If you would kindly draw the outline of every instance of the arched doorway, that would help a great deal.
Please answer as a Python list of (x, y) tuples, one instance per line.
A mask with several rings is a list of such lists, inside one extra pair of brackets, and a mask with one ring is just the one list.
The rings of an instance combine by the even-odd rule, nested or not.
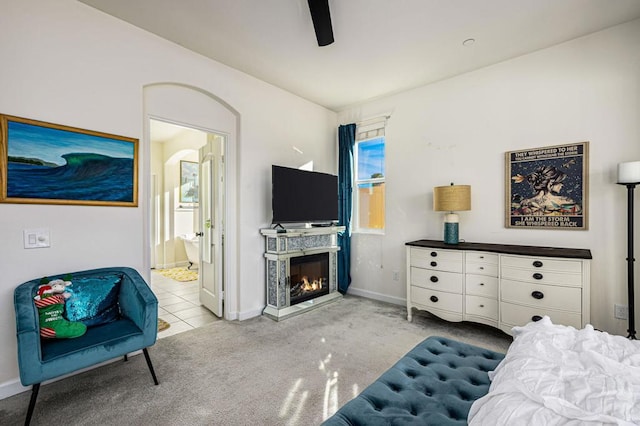
[(145, 196), (143, 200), (144, 228), (144, 258), (146, 270), (150, 270), (152, 255), (151, 245), (152, 219), (152, 198), (150, 120), (155, 119), (169, 123), (173, 123), (214, 134), (224, 134), (225, 167), (224, 172), (225, 191), (226, 195), (223, 209), (224, 237), (223, 255), (224, 261), (223, 273), (225, 305), (224, 319), (238, 319), (237, 304), (238, 294), (237, 267), (238, 261), (237, 256), (238, 234), (236, 213), (237, 209), (237, 174), (239, 169), (237, 164), (239, 117), (238, 112), (214, 95), (199, 88), (177, 83), (158, 83), (144, 86), (144, 113), (145, 118), (144, 137), (145, 143), (141, 150), (143, 183)]

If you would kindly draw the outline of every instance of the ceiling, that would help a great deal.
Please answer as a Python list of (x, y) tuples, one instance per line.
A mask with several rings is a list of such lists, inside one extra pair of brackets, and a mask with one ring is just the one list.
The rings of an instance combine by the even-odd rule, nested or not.
[[(306, 0), (78, 0), (84, 3), (199, 53), (335, 111), (357, 103), (424, 85), (567, 41), (608, 27), (640, 18), (640, 0), (329, 0), (335, 42), (329, 46), (318, 47)], [(462, 43), (473, 38), (475, 43)]]
[(186, 127), (175, 124), (153, 119), (151, 119), (149, 133), (151, 142), (155, 142), (162, 143), (170, 141), (180, 136), (185, 136), (189, 133), (198, 132), (202, 132), (199, 130)]

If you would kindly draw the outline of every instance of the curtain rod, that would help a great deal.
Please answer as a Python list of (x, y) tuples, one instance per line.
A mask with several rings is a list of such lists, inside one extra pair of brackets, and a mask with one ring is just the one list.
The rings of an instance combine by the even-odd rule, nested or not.
[[(387, 120), (391, 117), (391, 113), (385, 113), (387, 114), (382, 114), (377, 116), (369, 117), (360, 121), (352, 122), (350, 122), (359, 126), (366, 124), (370, 122), (375, 122), (380, 121)], [(345, 125), (350, 123), (343, 123), (340, 125)]]

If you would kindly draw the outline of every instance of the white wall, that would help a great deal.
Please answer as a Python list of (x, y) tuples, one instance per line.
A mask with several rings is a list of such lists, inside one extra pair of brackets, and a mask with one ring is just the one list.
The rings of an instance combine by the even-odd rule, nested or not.
[[(148, 196), (149, 152), (144, 139), (145, 118), (142, 88), (160, 82), (175, 82), (199, 88), (227, 102), (238, 114), (236, 163), (229, 166), (242, 192), (230, 195), (236, 198), (231, 242), (237, 262), (229, 286), (234, 288), (235, 303), (232, 307), (238, 318), (259, 314), (265, 303), (263, 244), (259, 229), (270, 224), (270, 165), (293, 163), (291, 145), (296, 145), (324, 171), (334, 171), (336, 162), (334, 149), (336, 114), (244, 74), (190, 52), (73, 0), (3, 0), (0, 16), (0, 55), (2, 62), (0, 84), (0, 112), (7, 114), (137, 138), (141, 140), (139, 208), (0, 204), (0, 267), (4, 275), (0, 285), (0, 323), (5, 324), (0, 331), (0, 398), (18, 389), (13, 301), (13, 289), (22, 282), (43, 276), (105, 266), (125, 265), (134, 267), (146, 276), (144, 254), (146, 246), (144, 225), (147, 221), (143, 201)], [(23, 229), (47, 226), (51, 232), (51, 249), (23, 250)]]
[[(626, 334), (627, 321), (613, 318), (613, 303), (626, 304), (626, 189), (615, 184), (616, 163), (640, 159), (640, 20), (629, 23), (557, 46), (414, 90), (355, 106), (339, 114), (339, 122), (346, 123), (392, 111), (387, 130), (387, 169), (386, 232), (385, 236), (355, 235), (352, 241), (352, 292), (399, 303), (405, 300), (405, 242), (420, 239), (443, 239), (442, 214), (432, 211), (432, 187), (452, 183), (472, 185), (472, 211), (460, 213), (460, 237), (466, 241), (586, 248), (592, 251), (591, 300), (592, 322), (596, 327), (618, 334)], [(525, 230), (504, 227), (505, 151), (583, 141), (590, 141), (589, 208), (589, 231)], [(401, 281), (393, 281), (393, 271), (400, 271)]]

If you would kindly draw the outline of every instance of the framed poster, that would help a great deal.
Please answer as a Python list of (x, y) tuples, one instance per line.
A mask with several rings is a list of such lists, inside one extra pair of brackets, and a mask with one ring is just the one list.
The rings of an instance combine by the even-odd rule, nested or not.
[(511, 228), (579, 230), (588, 230), (588, 142), (577, 143), (506, 152), (506, 227)]
[(180, 190), (179, 201), (182, 203), (198, 203), (198, 162), (180, 161)]
[(130, 138), (0, 114), (0, 202), (13, 203), (120, 206), (138, 206), (138, 140)]

